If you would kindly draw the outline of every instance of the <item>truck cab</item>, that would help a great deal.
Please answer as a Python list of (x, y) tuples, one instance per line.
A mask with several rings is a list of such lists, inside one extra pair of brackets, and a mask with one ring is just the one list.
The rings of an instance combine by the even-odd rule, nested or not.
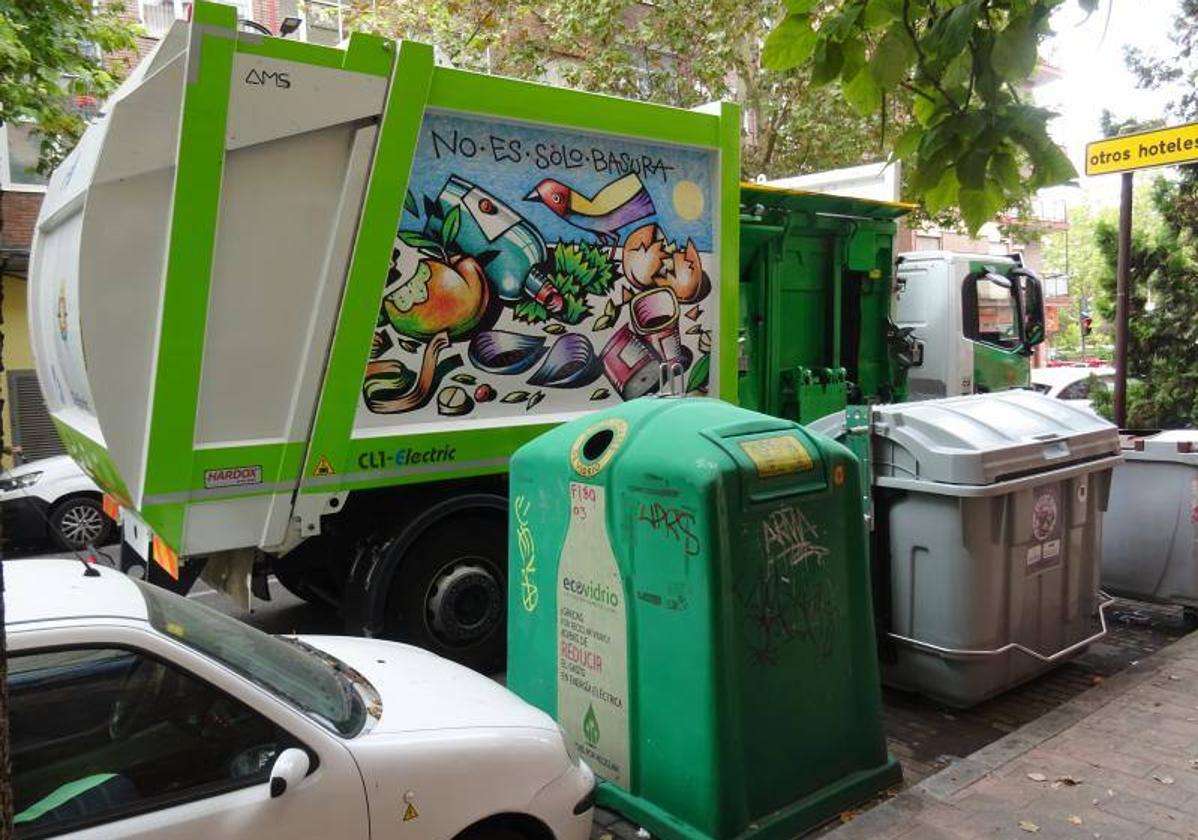
[(926, 399), (1030, 386), (1030, 356), (1035, 346), (1044, 340), (1043, 292), (1040, 279), (1023, 265), (1018, 256), (993, 256), (936, 251), (916, 251), (898, 255), (891, 316), (898, 328), (909, 331), (915, 342), (907, 382), (909, 399)]

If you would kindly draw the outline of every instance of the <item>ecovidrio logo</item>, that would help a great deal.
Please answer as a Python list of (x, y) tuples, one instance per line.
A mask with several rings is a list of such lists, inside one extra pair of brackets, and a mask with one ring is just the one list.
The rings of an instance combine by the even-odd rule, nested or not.
[(571, 577), (562, 577), (562, 587), (564, 591), (597, 605), (613, 608), (620, 606), (619, 593), (614, 589), (604, 584), (592, 581), (584, 581)]

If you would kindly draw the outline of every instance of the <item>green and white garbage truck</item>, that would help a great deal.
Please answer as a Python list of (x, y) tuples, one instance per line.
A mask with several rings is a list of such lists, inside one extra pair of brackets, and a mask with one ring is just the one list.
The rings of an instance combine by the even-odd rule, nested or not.
[(189, 24), (177, 23), (119, 90), (51, 180), (37, 228), (30, 273), (31, 336), (47, 406), (69, 452), (113, 498), (124, 530), (123, 558), (182, 590), (199, 576), (245, 603), (270, 573), (304, 599), (336, 605), (350, 631), (405, 638), (478, 668), (496, 667), (505, 653), (507, 459), (522, 444), (574, 416), (661, 390), (707, 395), (804, 422), (856, 403), (903, 399), (914, 341), (889, 318), (896, 205), (738, 184), (739, 118), (735, 105), (680, 110), (436, 67), (429, 47), (357, 34), (340, 50), (237, 31), (233, 8), (199, 1)]
[(237, 31), (233, 7), (197, 2), (190, 23), (177, 23), (107, 104), (104, 112), (52, 177), (37, 227), (30, 276), (32, 342), (48, 409), (70, 453), (117, 502), (129, 547), (185, 587), (197, 574), (246, 601), (267, 567), (302, 597), (337, 603), (352, 630), (406, 638), (479, 668), (502, 661), (506, 587), (506, 464), (513, 450), (564, 419), (655, 391), (663, 364), (679, 375), (674, 387), (735, 401), (737, 386), (735, 312), (738, 226), (738, 111), (728, 104), (687, 111), (435, 67), (431, 47), (357, 34), (340, 50)]

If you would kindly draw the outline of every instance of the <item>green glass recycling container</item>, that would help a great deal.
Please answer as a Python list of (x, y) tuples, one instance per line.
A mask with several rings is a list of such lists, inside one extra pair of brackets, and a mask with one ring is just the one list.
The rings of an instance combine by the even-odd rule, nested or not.
[(847, 448), (794, 424), (711, 399), (643, 398), (561, 425), (522, 447), (511, 460), (509, 652), (508, 687), (556, 718), (579, 753), (602, 779), (598, 801), (665, 838), (790, 838), (900, 779), (900, 768), (887, 753), (884, 739), (858, 464)]

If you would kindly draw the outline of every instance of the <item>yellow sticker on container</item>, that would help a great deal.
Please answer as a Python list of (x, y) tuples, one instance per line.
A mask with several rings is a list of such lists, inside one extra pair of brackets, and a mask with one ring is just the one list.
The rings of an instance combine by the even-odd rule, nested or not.
[(759, 478), (767, 478), (812, 470), (814, 465), (812, 458), (800, 441), (791, 434), (740, 442), (741, 448), (754, 464)]

